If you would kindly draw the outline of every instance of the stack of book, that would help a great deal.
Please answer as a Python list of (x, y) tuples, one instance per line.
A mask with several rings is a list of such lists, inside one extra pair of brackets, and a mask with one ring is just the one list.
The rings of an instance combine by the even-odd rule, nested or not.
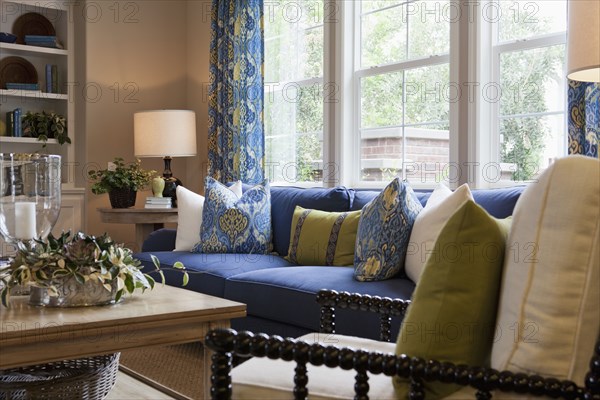
[(22, 137), (22, 111), (19, 107), (14, 110), (6, 113), (6, 131), (9, 136), (18, 137)]
[(26, 45), (63, 49), (62, 44), (58, 40), (56, 36), (32, 35), (25, 35), (24, 41)]
[(146, 199), (145, 208), (149, 209), (152, 208), (165, 209), (172, 208), (172, 201), (171, 197), (147, 197)]

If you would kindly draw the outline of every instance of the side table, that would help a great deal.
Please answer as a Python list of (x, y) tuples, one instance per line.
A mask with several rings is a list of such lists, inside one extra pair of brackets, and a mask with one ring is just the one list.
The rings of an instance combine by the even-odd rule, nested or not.
[(112, 223), (135, 224), (136, 242), (138, 246), (138, 250), (141, 251), (143, 242), (153, 231), (164, 227), (164, 223), (177, 223), (178, 217), (178, 211), (176, 208), (164, 209), (129, 208), (125, 209), (98, 208), (103, 223)]

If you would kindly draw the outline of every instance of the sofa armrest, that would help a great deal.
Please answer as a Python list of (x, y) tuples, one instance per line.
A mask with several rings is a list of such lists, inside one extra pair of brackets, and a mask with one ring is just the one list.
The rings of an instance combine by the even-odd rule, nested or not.
[(571, 381), (507, 371), (498, 371), (490, 368), (474, 367), (407, 356), (336, 347), (331, 345), (326, 346), (278, 336), (268, 336), (262, 333), (240, 332), (229, 329), (217, 329), (209, 332), (205, 338), (205, 344), (216, 353), (212, 356), (211, 399), (230, 399), (232, 395), (231, 372), (233, 355), (244, 357), (265, 357), (295, 362), (296, 367), (292, 385), (294, 398), (306, 398), (308, 394), (307, 384), (308, 380), (306, 364), (325, 365), (331, 368), (352, 369), (356, 371), (355, 382), (347, 382), (354, 385), (356, 399), (368, 399), (368, 373), (402, 377), (410, 379), (410, 388), (409, 399), (425, 399), (423, 384), (424, 380), (452, 383), (477, 389), (476, 399), (492, 399), (492, 391), (509, 392), (568, 399), (597, 399), (600, 395), (600, 338), (591, 353), (590, 370), (587, 375), (584, 388)]
[(347, 309), (372, 312), (380, 314), (380, 340), (389, 342), (391, 339), (391, 317), (396, 316), (403, 318), (410, 301), (385, 297), (373, 296), (364, 294), (344, 292), (338, 292), (334, 290), (322, 289), (317, 294), (317, 301), (321, 307), (320, 316), (320, 331), (323, 333), (335, 333), (335, 308)]
[(142, 252), (171, 251), (175, 249), (176, 237), (176, 229), (166, 229), (162, 228), (151, 233), (149, 237), (145, 240), (142, 246)]

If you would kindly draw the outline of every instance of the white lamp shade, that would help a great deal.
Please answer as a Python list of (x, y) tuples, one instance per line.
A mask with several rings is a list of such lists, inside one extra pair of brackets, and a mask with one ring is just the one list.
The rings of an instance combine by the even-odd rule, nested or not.
[(138, 112), (134, 114), (134, 153), (136, 157), (162, 157), (166, 156), (177, 157), (195, 156), (197, 154), (196, 143), (196, 117), (194, 111), (184, 110), (155, 110), (149, 111)]
[(600, 0), (568, 0), (568, 72), (567, 77), (572, 80), (587, 82), (600, 82)]

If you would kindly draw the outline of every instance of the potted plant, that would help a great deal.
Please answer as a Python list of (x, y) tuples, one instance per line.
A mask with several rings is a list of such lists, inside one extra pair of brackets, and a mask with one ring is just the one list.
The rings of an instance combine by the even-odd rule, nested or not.
[[(67, 232), (56, 238), (51, 233), (46, 240), (21, 241), (17, 242), (17, 252), (7, 265), (0, 267), (1, 301), (4, 306), (8, 306), (11, 288), (17, 285), (30, 287), (30, 303), (35, 305), (56, 306), (62, 307), (107, 304), (118, 302), (125, 292), (132, 294), (137, 289), (152, 289), (155, 285), (155, 279), (140, 270), (140, 261), (134, 258), (131, 250), (114, 242), (105, 234), (98, 237), (88, 236), (80, 232), (70, 238), (71, 233)], [(183, 286), (187, 284), (188, 276), (182, 263), (177, 262), (172, 266), (183, 271)], [(152, 256), (155, 267), (164, 285), (164, 276), (157, 258)]]
[(109, 193), (110, 202), (113, 208), (125, 208), (132, 207), (135, 203), (137, 191), (142, 189), (148, 185), (156, 174), (156, 170), (145, 170), (141, 168), (139, 159), (134, 163), (126, 165), (122, 158), (116, 157), (108, 169), (100, 170), (92, 170), (88, 173), (90, 178), (95, 181), (91, 188), (92, 192), (95, 194)]
[(71, 140), (68, 135), (67, 126), (65, 117), (54, 112), (48, 112), (44, 111), (36, 113), (29, 111), (22, 117), (23, 129), (23, 133), (25, 136), (36, 137), (38, 140), (44, 142), (43, 147), (46, 147), (47, 140), (50, 138), (56, 138), (59, 144), (71, 143)]

